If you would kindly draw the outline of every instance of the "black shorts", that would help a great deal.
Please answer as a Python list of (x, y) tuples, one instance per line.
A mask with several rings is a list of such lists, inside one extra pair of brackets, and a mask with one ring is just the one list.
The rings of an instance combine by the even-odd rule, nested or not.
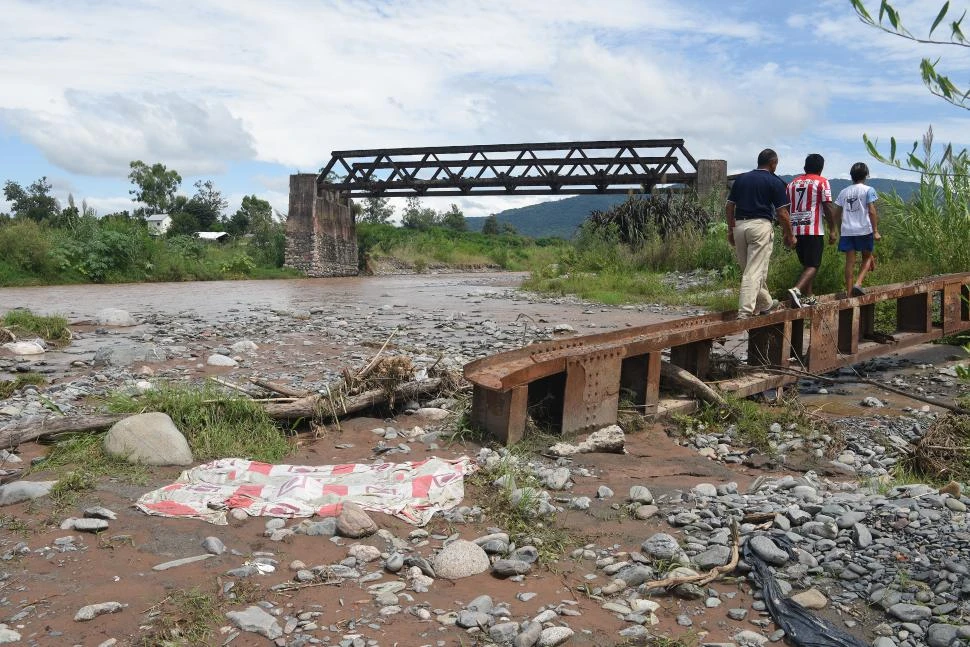
[(803, 267), (811, 267), (818, 268), (823, 258), (825, 235), (801, 235), (797, 237), (795, 249), (799, 260)]

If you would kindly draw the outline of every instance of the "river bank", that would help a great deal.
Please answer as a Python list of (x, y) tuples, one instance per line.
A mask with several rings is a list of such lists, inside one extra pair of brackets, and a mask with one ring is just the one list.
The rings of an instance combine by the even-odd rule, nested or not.
[[(310, 466), (469, 457), (480, 469), (467, 480), (462, 506), (418, 529), (390, 515), (372, 515), (381, 532), (360, 540), (301, 533), (299, 520), (239, 519), (219, 527), (197, 520), (150, 517), (131, 506), (142, 494), (176, 480), (180, 468), (150, 468), (139, 481), (107, 477), (63, 509), (44, 498), (1, 508), (0, 619), (22, 644), (158, 644), (164, 629), (207, 629), (197, 644), (447, 645), (501, 643), (538, 627), (544, 645), (658, 644), (651, 637), (670, 635), (672, 644), (756, 644), (778, 636), (755, 587), (742, 578), (681, 587), (672, 595), (644, 585), (682, 563), (700, 571), (730, 560), (732, 520), (756, 513), (765, 521), (741, 523), (742, 537), (774, 533), (796, 541), (798, 560), (776, 568), (786, 587), (798, 591), (814, 589), (825, 598), (822, 614), (872, 644), (933, 645), (962, 631), (961, 569), (970, 566), (964, 496), (896, 481), (894, 436), (914, 441), (942, 412), (865, 385), (800, 385), (805, 407), (840, 431), (839, 452), (827, 431), (802, 439), (781, 428), (769, 432), (784, 459), (761, 462), (729, 432), (709, 432), (687, 422), (626, 433), (624, 454), (586, 454), (567, 459), (489, 450), (473, 438), (447, 439), (455, 418), (459, 403), (438, 400), (387, 419), (361, 417), (295, 440), (285, 463)], [(695, 312), (658, 305), (599, 306), (568, 298), (542, 298), (515, 289), (523, 274), (456, 275), (0, 289), (0, 304), (67, 315), (75, 338), (69, 346), (29, 358), (0, 357), (6, 377), (29, 369), (45, 376), (50, 385), (25, 388), (0, 403), (0, 427), (42, 417), (91, 411), (110, 393), (213, 377), (242, 386), (255, 377), (315, 392), (349, 367), (361, 367), (388, 338), (390, 353), (408, 355), (420, 370), (441, 362), (457, 368), (470, 359), (537, 340), (644, 324)], [(960, 349), (927, 346), (861, 369), (887, 383), (897, 380), (949, 401), (967, 390), (948, 372)], [(435, 566), (437, 553), (457, 537), (486, 546), (493, 561), (500, 558), (530, 562), (521, 575), (480, 574), (455, 580), (423, 574), (418, 557)], [(541, 545), (538, 529), (522, 534), (493, 505), (511, 476), (546, 505), (532, 523), (561, 531), (562, 547)], [(98, 534), (61, 528), (61, 523), (97, 505), (117, 513)], [(209, 553), (201, 545), (214, 536), (229, 550), (194, 563), (156, 571), (164, 562)], [(96, 322), (103, 308), (126, 309), (137, 325), (120, 327)], [(254, 606), (264, 609), (262, 634), (227, 614)], [(74, 620), (81, 607), (108, 602), (128, 605), (89, 621)], [(27, 442), (14, 454), (24, 465), (46, 454), (46, 447)], [(252, 563), (269, 564), (273, 572), (241, 574)], [(875, 409), (859, 404), (871, 396), (888, 406)], [(398, 556), (411, 558), (413, 566), (394, 571)], [(228, 357), (232, 365), (210, 365), (212, 356)], [(342, 577), (319, 578), (318, 565)], [(30, 480), (48, 478), (41, 464)], [(544, 559), (531, 564), (531, 544)]]

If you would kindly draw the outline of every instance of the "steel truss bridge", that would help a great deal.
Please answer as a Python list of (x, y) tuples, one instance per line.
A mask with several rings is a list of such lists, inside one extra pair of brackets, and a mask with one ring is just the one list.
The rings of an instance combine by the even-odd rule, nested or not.
[(656, 185), (694, 183), (697, 177), (697, 162), (684, 146), (684, 139), (631, 140), (431, 147), (335, 151), (317, 178), (318, 192), (333, 192), (356, 198), (456, 196), (618, 194), (648, 192)]

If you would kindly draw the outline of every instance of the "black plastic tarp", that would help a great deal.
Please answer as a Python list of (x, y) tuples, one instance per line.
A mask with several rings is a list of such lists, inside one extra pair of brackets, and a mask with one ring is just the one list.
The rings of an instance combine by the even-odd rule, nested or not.
[[(746, 542), (743, 548), (743, 558), (753, 569), (752, 576), (755, 582), (762, 590), (763, 600), (772, 619), (779, 628), (783, 629), (789, 642), (799, 647), (870, 647), (867, 643), (856, 637), (847, 633), (794, 601), (783, 597), (778, 583), (767, 564), (750, 549), (750, 542)], [(786, 537), (769, 537), (777, 546), (789, 554), (790, 559), (796, 558), (791, 542)]]

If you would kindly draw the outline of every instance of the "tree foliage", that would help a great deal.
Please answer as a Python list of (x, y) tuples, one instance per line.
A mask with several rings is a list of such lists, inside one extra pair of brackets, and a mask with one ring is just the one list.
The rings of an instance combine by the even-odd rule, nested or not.
[(441, 225), (446, 228), (456, 231), (466, 231), (467, 225), (464, 214), (457, 204), (452, 203), (448, 211), (441, 213), (439, 219)]
[(40, 222), (53, 220), (58, 216), (60, 209), (58, 202), (51, 194), (52, 187), (45, 176), (35, 181), (25, 188), (18, 183), (10, 180), (6, 181), (3, 191), (5, 199), (11, 203), (13, 215), (18, 218), (28, 219)]
[(434, 209), (425, 207), (421, 204), (420, 199), (416, 197), (408, 197), (405, 208), (402, 213), (402, 227), (421, 230), (426, 230), (438, 224), (438, 216)]
[(393, 206), (389, 204), (389, 198), (367, 198), (363, 203), (362, 209), (359, 215), (359, 222), (378, 224), (387, 224), (393, 215), (394, 210)]
[(253, 233), (253, 228), (263, 226), (268, 222), (272, 222), (272, 208), (269, 202), (261, 199), (255, 195), (243, 196), (240, 208), (230, 217), (226, 224), (226, 231), (234, 236), (238, 236)]
[[(860, 20), (865, 24), (890, 34), (915, 42), (932, 46), (945, 46), (970, 49), (970, 43), (963, 34), (962, 24), (968, 12), (963, 11), (957, 19), (952, 13), (949, 0), (943, 3), (935, 13), (925, 37), (916, 35), (907, 28), (899, 11), (894, 5), (886, 0), (881, 0), (875, 18), (864, 0), (850, 0), (852, 6)], [(951, 173), (954, 167), (952, 146), (947, 145), (941, 157), (941, 164), (934, 164), (929, 156), (930, 152), (923, 146), (925, 155), (919, 156), (920, 142), (914, 142), (908, 154), (897, 156), (897, 143), (895, 137), (891, 138), (888, 154), (881, 152), (876, 141), (863, 134), (868, 153), (880, 161), (901, 169), (923, 173)], [(970, 110), (970, 90), (964, 90), (952, 81), (949, 76), (938, 69), (941, 59), (922, 58), (920, 65), (920, 73), (923, 81), (930, 93), (959, 108)], [(945, 24), (949, 32), (949, 36), (934, 36), (939, 28)], [(931, 130), (927, 135), (932, 142)]]
[(486, 235), (497, 235), (500, 233), (500, 229), (497, 217), (495, 214), (491, 214), (483, 221), (482, 233)]
[(200, 180), (195, 182), (196, 193), (189, 201), (187, 207), (196, 217), (200, 230), (205, 231), (213, 230), (215, 225), (221, 221), (228, 202), (223, 196), (221, 192), (215, 188), (214, 182), (210, 180), (204, 181)]
[(133, 197), (134, 201), (144, 203), (146, 207), (145, 214), (150, 215), (169, 212), (175, 200), (176, 194), (183, 178), (173, 169), (167, 169), (162, 163), (156, 163), (150, 166), (140, 160), (130, 162), (130, 171), (128, 178), (134, 186), (129, 192)]

